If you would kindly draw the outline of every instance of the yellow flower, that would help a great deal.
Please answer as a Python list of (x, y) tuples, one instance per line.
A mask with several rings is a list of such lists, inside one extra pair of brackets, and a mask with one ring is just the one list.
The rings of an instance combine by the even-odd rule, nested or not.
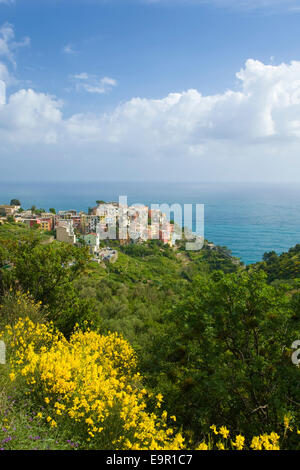
[(241, 435), (237, 435), (236, 438), (235, 442), (232, 442), (232, 445), (238, 450), (242, 450), (244, 446), (244, 444), (245, 438)]
[(224, 426), (222, 426), (221, 428), (220, 426), (219, 433), (224, 437), (222, 438), (227, 439), (229, 434), (229, 430)]
[(161, 393), (160, 393), (156, 396), (157, 400), (157, 407), (160, 408), (161, 406), (161, 402), (163, 401), (163, 397)]
[(277, 433), (273, 432), (272, 432), (269, 437), (273, 444), (277, 444), (277, 443), (280, 438), (280, 437)]
[(198, 450), (208, 450), (208, 447), (206, 443), (204, 442), (203, 442), (195, 449)]
[(284, 416), (284, 425), (285, 431), (289, 431), (288, 430), (292, 431), (293, 429), (293, 428), (290, 424), (292, 417), (290, 414), (288, 414)]
[(13, 372), (9, 374), (10, 380), (13, 382), (14, 381), (16, 377), (15, 372), (14, 374)]
[[(61, 333), (56, 332), (52, 324), (34, 324), (30, 319), (21, 320), (6, 331), (13, 350), (11, 362), (15, 376), (22, 376), (33, 392), (48, 405), (50, 415), (45, 418), (52, 428), (59, 426), (51, 416), (61, 415), (61, 424), (66, 420), (71, 420), (74, 427), (78, 426), (78, 430), (85, 429), (81, 442), (91, 442), (96, 433), (102, 440), (113, 443), (114, 448), (121, 450), (140, 450), (144, 449), (155, 450), (179, 450), (184, 448), (184, 437), (167, 426), (167, 411), (160, 414), (146, 412), (147, 405), (144, 399), (145, 395), (150, 396), (145, 389), (141, 389), (142, 379), (139, 373), (135, 372), (137, 361), (133, 349), (122, 337), (115, 333), (109, 333), (105, 336), (90, 330), (83, 332), (78, 327), (68, 341)], [(164, 398), (160, 392), (156, 397), (159, 408)], [(36, 417), (42, 418), (43, 414), (39, 412)], [(113, 420), (116, 425), (107, 425)], [(176, 422), (176, 416), (170, 417)], [(42, 396), (42, 389), (47, 396)]]
[(256, 436), (255, 435), (252, 439), (252, 441), (250, 447), (254, 450), (262, 450), (262, 443), (260, 437)]
[(216, 425), (212, 425), (211, 427), (210, 425), (210, 429), (215, 433), (213, 434), (216, 434), (217, 436), (218, 432), (216, 428)]

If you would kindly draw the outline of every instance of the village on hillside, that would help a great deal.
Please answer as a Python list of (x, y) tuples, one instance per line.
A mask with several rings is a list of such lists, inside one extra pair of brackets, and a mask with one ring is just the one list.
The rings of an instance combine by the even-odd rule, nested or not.
[(87, 212), (72, 210), (62, 210), (57, 212), (53, 207), (47, 212), (34, 206), (30, 209), (22, 209), (19, 199), (12, 199), (9, 205), (0, 205), (0, 224), (7, 222), (18, 223), (50, 233), (59, 241), (75, 245), (87, 245), (94, 260), (99, 262), (104, 260), (113, 262), (117, 257), (117, 250), (110, 248), (106, 243), (101, 245), (101, 240), (118, 240), (122, 245), (131, 242), (141, 242), (149, 240), (159, 240), (165, 244), (174, 245), (177, 237), (174, 228), (174, 224), (169, 221), (166, 215), (158, 209), (154, 210), (142, 205), (126, 207), (116, 202), (106, 203), (102, 201), (97, 201), (97, 205)]

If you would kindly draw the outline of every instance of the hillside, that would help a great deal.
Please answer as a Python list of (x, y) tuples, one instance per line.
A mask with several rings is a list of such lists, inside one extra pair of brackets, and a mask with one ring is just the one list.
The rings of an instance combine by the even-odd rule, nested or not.
[[(49, 240), (49, 234), (11, 224), (0, 226), (0, 329), (4, 338), (20, 338), (8, 348), (8, 363), (0, 372), (0, 409), (6, 411), (0, 424), (17, 429), (12, 440), (1, 439), (7, 448), (157, 448), (161, 449), (202, 448), (299, 448), (297, 431), (299, 421), (298, 396), (299, 370), (291, 360), (293, 342), (300, 337), (299, 302), (292, 268), (286, 283), (283, 266), (297, 265), (298, 247), (270, 262), (268, 254), (263, 262), (246, 268), (224, 248), (207, 242), (199, 252), (185, 251), (183, 241), (172, 247), (155, 240), (140, 244), (119, 245), (115, 240), (109, 244), (119, 252), (116, 261), (93, 262), (87, 248)], [(104, 377), (83, 396), (81, 382), (90, 383), (98, 367)], [(40, 438), (33, 441), (28, 429), (40, 430)], [(279, 280), (269, 275), (276, 269), (280, 265)], [(147, 422), (154, 433), (142, 434)], [(99, 356), (95, 344), (107, 351)], [(127, 418), (127, 412), (132, 416), (132, 429)], [(111, 421), (118, 423), (111, 434)], [(102, 410), (96, 408), (100, 402), (106, 403)], [(78, 414), (79, 402), (85, 411)], [(144, 436), (145, 440), (136, 440), (138, 435)], [(125, 384), (128, 395), (122, 395)]]
[(298, 244), (287, 251), (279, 255), (274, 251), (264, 254), (262, 262), (255, 264), (255, 268), (263, 271), (267, 273), (269, 282), (277, 280), (287, 280), (300, 279), (300, 245)]

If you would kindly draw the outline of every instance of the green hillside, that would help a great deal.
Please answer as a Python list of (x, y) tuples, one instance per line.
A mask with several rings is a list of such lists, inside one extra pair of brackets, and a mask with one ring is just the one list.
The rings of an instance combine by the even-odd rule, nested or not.
[[(119, 245), (116, 241), (109, 243), (119, 252), (116, 262), (93, 262), (86, 247), (69, 245), (49, 240), (49, 236), (37, 230), (5, 223), (0, 228), (0, 331), (5, 332), (13, 331), (30, 320), (34, 323), (29, 329), (54, 328), (58, 333), (43, 333), (48, 338), (63, 334), (65, 339), (57, 340), (60, 348), (74, 348), (74, 331), (80, 331), (79, 336), (97, 334), (94, 341), (105, 342), (116, 341), (111, 334), (119, 333), (135, 352), (142, 383), (130, 374), (130, 391), (146, 386), (148, 398), (140, 405), (155, 414), (162, 403), (167, 416), (176, 416), (176, 429), (182, 432), (187, 446), (193, 448), (202, 443), (212, 442), (217, 434), (210, 429), (229, 429), (231, 434), (245, 436), (245, 448), (259, 446), (294, 449), (299, 447), (296, 431), (300, 419), (298, 399), (299, 370), (292, 361), (292, 343), (300, 337), (300, 305), (297, 276), (298, 245), (282, 256), (266, 255), (263, 261), (247, 268), (226, 249), (206, 242), (202, 250), (195, 252), (184, 250), (184, 240), (173, 247), (154, 241), (138, 244)], [(52, 410), (37, 370), (27, 390), (21, 377), (10, 385), (7, 377), (18, 378), (18, 368), (12, 372), (15, 351), (8, 353), (9, 362), (1, 371), (1, 409), (6, 409), (12, 425), (17, 429), (15, 439), (4, 444), (13, 448), (32, 448), (26, 425), (29, 411), (48, 407), (49, 421), (42, 421), (43, 438), (34, 444), (41, 448), (68, 448), (68, 440), (80, 448), (115, 445), (103, 440), (94, 440), (63, 419), (58, 426)], [(29, 370), (46, 352), (38, 351), (30, 360)], [(86, 371), (95, 370), (75, 362), (83, 381)], [(252, 436), (265, 436), (273, 431), (273, 445), (268, 437), (259, 437), (251, 443)], [(49, 343), (49, 362), (57, 347)], [(241, 441), (232, 444), (223, 437), (226, 446), (241, 447)], [(82, 343), (83, 339), (75, 345), (85, 344), (91, 354), (93, 342)], [(83, 364), (91, 360), (82, 349)], [(115, 359), (121, 353), (108, 349)], [(164, 446), (174, 445), (164, 436)], [(59, 373), (66, 374), (67, 362)], [(8, 396), (13, 396), (14, 406), (10, 404)], [(120, 423), (118, 438), (124, 431)], [(31, 398), (24, 401), (25, 391)], [(108, 430), (111, 425), (103, 424), (103, 428)], [(124, 342), (124, 352), (130, 349)], [(43, 367), (49, 366), (46, 358)], [(53, 368), (58, 363), (53, 358)], [(137, 400), (136, 395), (127, 400)], [(158, 396), (159, 404), (152, 398)], [(41, 395), (46, 403), (40, 403)], [(64, 399), (58, 394), (55, 399)], [(92, 427), (87, 432), (94, 434)]]

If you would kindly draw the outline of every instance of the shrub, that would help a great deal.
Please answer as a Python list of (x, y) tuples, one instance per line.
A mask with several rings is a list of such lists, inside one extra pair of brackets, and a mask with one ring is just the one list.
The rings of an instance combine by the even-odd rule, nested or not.
[(16, 325), (7, 327), (5, 333), (11, 365), (10, 378), (29, 395), (33, 398), (40, 409), (46, 408), (37, 414), (37, 418), (49, 424), (50, 428), (61, 428), (69, 437), (79, 442), (82, 448), (109, 449), (181, 449), (184, 440), (180, 433), (174, 434), (174, 430), (167, 425), (168, 417), (166, 412), (161, 410), (162, 395), (158, 394), (156, 398), (157, 403), (156, 412), (149, 413), (146, 409), (146, 390), (142, 388), (141, 377), (136, 371), (136, 359), (133, 349), (123, 338), (116, 334), (101, 335), (89, 330), (85, 332), (77, 329), (68, 341), (50, 325), (35, 325), (30, 319), (20, 320)]

